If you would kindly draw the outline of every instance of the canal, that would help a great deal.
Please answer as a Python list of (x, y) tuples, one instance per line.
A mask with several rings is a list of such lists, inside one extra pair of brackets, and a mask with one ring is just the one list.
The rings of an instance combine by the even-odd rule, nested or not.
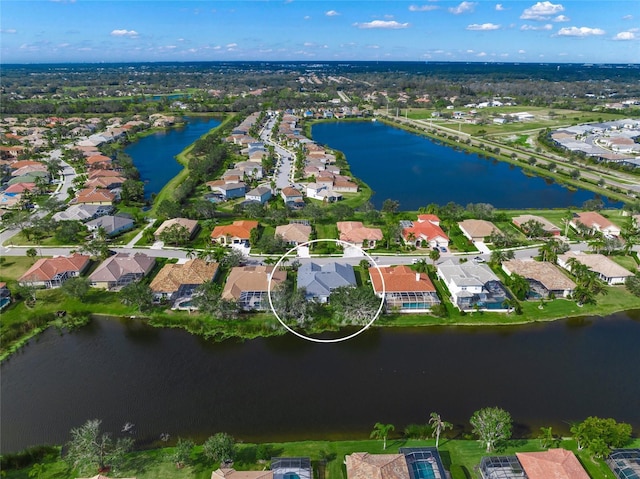
[(549, 425), (566, 434), (570, 423), (594, 415), (630, 422), (637, 431), (640, 427), (640, 347), (640, 310), (598, 318), (575, 319), (516, 327), (433, 327), (418, 329), (372, 329), (352, 340), (335, 344), (309, 343), (291, 335), (240, 342), (211, 343), (180, 330), (154, 329), (135, 321), (97, 320), (75, 332), (62, 334), (52, 328), (1, 365), (1, 447), (3, 454), (36, 444), (66, 442), (69, 430), (92, 418), (102, 418), (106, 430), (118, 432), (127, 421), (135, 424), (135, 437), (139, 444), (152, 444), (163, 433), (200, 440), (222, 430), (244, 441), (319, 438), (367, 437), (375, 422), (393, 423), (399, 432), (409, 423), (425, 423), (431, 410), (439, 412), (446, 420), (465, 428), (473, 411), (486, 406), (501, 406), (511, 413), (521, 434)]
[[(498, 208), (514, 209), (527, 208), (562, 208), (582, 205), (585, 201), (597, 197), (594, 193), (587, 190), (571, 190), (550, 180), (526, 175), (522, 169), (508, 163), (471, 154), (437, 143), (430, 139), (378, 122), (329, 122), (312, 125), (312, 134), (315, 141), (343, 152), (346, 157), (353, 175), (368, 184), (374, 192), (371, 202), (379, 209), (386, 198), (399, 201), (401, 210), (416, 210), (431, 203), (443, 205), (451, 201), (464, 206), (470, 203), (488, 203)], [(604, 200), (605, 205), (620, 206)]]

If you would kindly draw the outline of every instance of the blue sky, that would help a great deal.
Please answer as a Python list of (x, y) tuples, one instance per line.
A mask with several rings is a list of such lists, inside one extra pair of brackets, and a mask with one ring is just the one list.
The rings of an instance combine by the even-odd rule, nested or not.
[(300, 0), (180, 1), (162, 0), (110, 1), (88, 0), (2, 0), (0, 7), (0, 63), (151, 61), (300, 60), (318, 61), (341, 60), (456, 61), (640, 63), (640, 10), (638, 0), (599, 1), (453, 1)]

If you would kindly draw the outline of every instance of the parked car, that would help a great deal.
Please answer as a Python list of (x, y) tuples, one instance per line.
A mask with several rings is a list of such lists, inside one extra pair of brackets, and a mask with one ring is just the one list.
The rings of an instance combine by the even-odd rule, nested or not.
[(446, 253), (447, 252), (447, 248), (445, 247), (440, 247), (439, 250), (440, 248), (440, 252)]
[(473, 261), (477, 263), (484, 263), (485, 261), (482, 257), (478, 256), (477, 256), (473, 258)]

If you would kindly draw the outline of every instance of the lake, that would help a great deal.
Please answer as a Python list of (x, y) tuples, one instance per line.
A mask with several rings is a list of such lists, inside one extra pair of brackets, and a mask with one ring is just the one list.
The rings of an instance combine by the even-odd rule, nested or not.
[[(572, 191), (547, 179), (525, 175), (522, 169), (508, 163), (480, 157), (476, 154), (465, 153), (427, 138), (378, 122), (327, 122), (313, 125), (312, 134), (315, 141), (344, 153), (353, 175), (368, 184), (374, 192), (371, 202), (379, 209), (385, 199), (399, 200), (401, 210), (415, 210), (430, 203), (443, 204), (454, 202), (464, 206), (470, 203), (489, 203), (498, 208), (516, 209), (525, 208), (564, 208), (570, 206), (579, 206), (598, 195), (586, 190)], [(614, 205), (604, 198), (605, 205)]]
[(551, 425), (559, 432), (568, 431), (568, 424), (594, 414), (632, 423), (636, 432), (640, 429), (640, 347), (640, 310), (598, 318), (575, 319), (516, 327), (433, 327), (418, 329), (372, 329), (345, 343), (311, 344), (291, 335), (240, 342), (211, 343), (180, 330), (153, 329), (135, 321), (97, 320), (70, 334), (50, 329), (0, 366), (2, 453), (41, 443), (64, 443), (70, 429), (92, 418), (103, 418), (105, 430), (118, 433), (126, 422), (134, 422), (137, 444), (152, 444), (162, 433), (201, 440), (216, 432), (225, 431), (244, 441), (325, 438), (367, 438), (375, 422), (393, 423), (399, 432), (409, 423), (425, 423), (431, 410), (439, 412), (445, 420), (468, 428), (468, 419), (477, 408), (500, 405), (511, 413), (520, 433), (537, 432), (539, 427)]
[(124, 150), (132, 159), (141, 176), (141, 180), (145, 182), (145, 198), (149, 198), (152, 193), (158, 194), (166, 184), (184, 168), (174, 157), (180, 153), (199, 138), (221, 123), (218, 119), (207, 117), (185, 117), (185, 126), (160, 131), (144, 137), (138, 141), (127, 146)]

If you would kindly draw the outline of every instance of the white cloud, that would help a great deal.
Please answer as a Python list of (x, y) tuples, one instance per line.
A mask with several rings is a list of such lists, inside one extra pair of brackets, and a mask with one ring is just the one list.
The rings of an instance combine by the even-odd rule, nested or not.
[(467, 52), (466, 53), (470, 54), (475, 52), (473, 51), (475, 50), (469, 49), (465, 51)]
[(466, 30), (475, 31), (489, 31), (496, 30), (500, 28), (500, 25), (489, 23), (486, 23), (482, 24), (471, 24), (466, 27)]
[(362, 23), (354, 23), (353, 26), (362, 29), (403, 29), (409, 27), (409, 23), (400, 23), (396, 21), (390, 21), (374, 20), (374, 21)]
[(440, 8), (439, 6), (435, 5), (410, 5), (408, 9), (413, 12), (417, 12), (432, 11)]
[(484, 57), (488, 55), (484, 52), (481, 52), (476, 55), (478, 57)]
[(521, 49), (517, 51), (519, 52), (517, 53), (521, 54), (525, 54), (526, 52), (525, 50)]
[(448, 9), (450, 13), (457, 15), (460, 14), (473, 12), (474, 9), (477, 3), (473, 2), (463, 1), (456, 7), (452, 7)]
[(330, 10), (326, 12), (325, 15), (328, 16), (332, 17), (333, 16), (337, 16), (341, 14), (334, 10)]
[(236, 48), (238, 46), (237, 43), (230, 43), (226, 45), (226, 48), (229, 49)]
[(302, 18), (305, 20), (310, 20), (311, 18), (311, 16), (307, 15)]
[(0, 29), (0, 33), (5, 34), (16, 34), (17, 32), (17, 30), (15, 29)]
[(553, 26), (551, 24), (547, 24), (539, 26), (525, 24), (521, 26), (520, 30), (523, 31), (533, 31), (548, 30), (552, 30)]
[(371, 49), (378, 49), (381, 47), (378, 45), (373, 44), (371, 45), (367, 45), (366, 48)]
[(557, 34), (559, 36), (566, 36), (583, 37), (597, 35), (603, 35), (607, 32), (599, 28), (581, 27), (566, 27), (559, 30)]
[(520, 18), (530, 20), (547, 20), (553, 16), (558, 14), (564, 11), (564, 7), (560, 4), (553, 4), (549, 1), (544, 1), (542, 2), (538, 2), (531, 7), (524, 10)]
[(633, 31), (624, 31), (615, 35), (614, 40), (625, 41), (634, 40), (638, 38)]
[(495, 6), (495, 10), (498, 11), (503, 11), (507, 9), (502, 5), (504, 4), (496, 4)]
[(632, 20), (634, 18), (633, 15), (629, 14), (624, 16), (621, 18), (624, 20)]
[(558, 15), (552, 20), (555, 22), (566, 22), (570, 21), (570, 18), (564, 15)]
[(110, 35), (112, 36), (125, 37), (134, 38), (138, 36), (138, 32), (134, 30), (118, 29), (116, 29), (111, 31)]

